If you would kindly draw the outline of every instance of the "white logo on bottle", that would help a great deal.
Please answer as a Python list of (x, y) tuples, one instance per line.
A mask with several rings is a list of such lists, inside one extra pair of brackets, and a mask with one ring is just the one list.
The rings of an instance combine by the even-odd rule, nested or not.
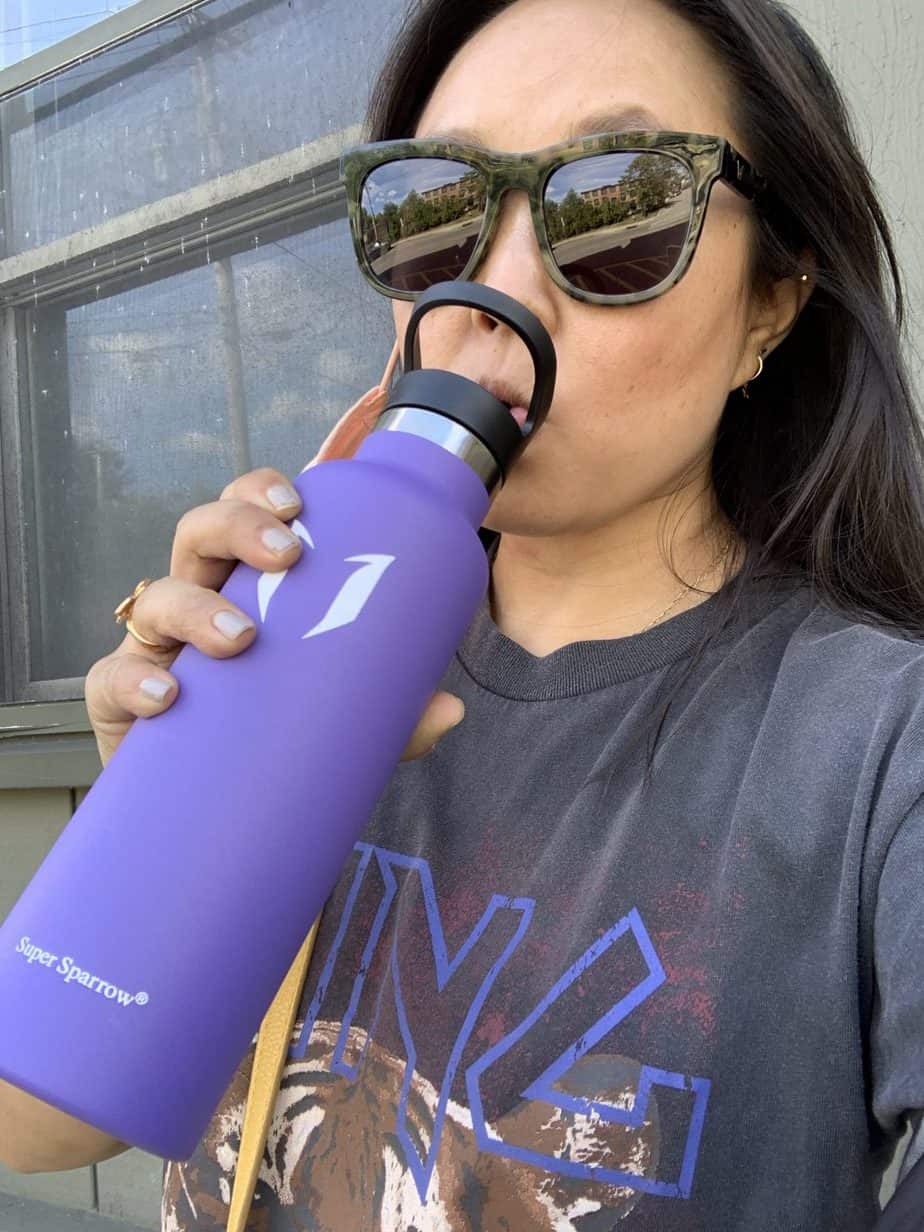
[[(348, 625), (358, 618), (386, 570), (396, 558), (390, 555), (377, 554), (346, 557), (344, 563), (358, 563), (364, 566), (353, 573), (343, 585), (320, 622), (302, 636), (302, 640)], [(258, 583), (258, 600), (261, 622), (265, 622), (269, 603), (289, 571), (261, 574)], [(292, 531), (311, 548), (315, 547), (308, 530), (296, 518), (291, 524)]]

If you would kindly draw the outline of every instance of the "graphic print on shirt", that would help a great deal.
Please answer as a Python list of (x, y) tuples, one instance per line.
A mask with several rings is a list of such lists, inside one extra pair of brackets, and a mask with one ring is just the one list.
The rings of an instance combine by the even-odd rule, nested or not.
[[(297, 1022), (260, 1175), (291, 1213), (304, 1211), (308, 1227), (340, 1232), (345, 1228), (456, 1232), (612, 1228), (650, 1195), (682, 1201), (691, 1194), (710, 1090), (710, 1080), (658, 1068), (619, 1053), (619, 1028), (663, 986), (666, 974), (638, 910), (631, 909), (592, 939), (576, 959), (544, 976), (543, 995), (530, 994), (500, 1014), (492, 1010), (503, 976), (517, 990), (516, 966), (536, 913), (536, 900), (484, 893), (470, 911), (474, 924), (451, 953), (431, 871), (427, 861), (358, 842), (341, 912), (327, 923), (333, 933), (302, 1022)], [(229, 1201), (249, 1076), (239, 1071), (209, 1150), (225, 1175), (192, 1178), (193, 1195), (219, 1192)], [(181, 1200), (187, 1179), (178, 1164), (166, 1189)]]

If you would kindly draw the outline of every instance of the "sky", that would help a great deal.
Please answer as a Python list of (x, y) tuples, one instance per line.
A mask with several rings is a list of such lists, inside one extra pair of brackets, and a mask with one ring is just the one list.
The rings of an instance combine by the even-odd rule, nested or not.
[(0, 0), (0, 69), (5, 68), (103, 19), (107, 16), (129, 6), (130, 0)]

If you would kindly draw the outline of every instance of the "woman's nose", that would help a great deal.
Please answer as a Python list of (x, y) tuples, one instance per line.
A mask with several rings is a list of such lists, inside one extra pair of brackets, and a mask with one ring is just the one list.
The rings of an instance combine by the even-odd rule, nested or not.
[[(526, 193), (520, 190), (509, 190), (502, 197), (496, 224), (481, 262), (471, 276), (474, 280), (498, 289), (527, 307), (554, 335), (556, 310), (555, 296), (558, 290), (544, 267)], [(474, 307), (470, 312), (475, 327), (491, 333), (499, 327), (499, 321)]]
[(540, 291), (546, 292), (555, 287), (544, 268), (538, 241), (533, 223), (527, 194), (521, 190), (510, 189), (502, 195), (494, 229), (478, 268), (474, 272), (474, 277), (519, 299), (518, 289), (533, 294)]

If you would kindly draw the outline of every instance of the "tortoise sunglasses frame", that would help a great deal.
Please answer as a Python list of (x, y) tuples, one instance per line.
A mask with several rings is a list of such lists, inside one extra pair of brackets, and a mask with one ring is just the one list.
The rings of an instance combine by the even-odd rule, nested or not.
[[(483, 174), (486, 184), (486, 204), (477, 241), (459, 280), (471, 278), (486, 251), (497, 221), (502, 193), (510, 189), (526, 191), (543, 264), (555, 284), (576, 300), (599, 305), (626, 305), (655, 299), (678, 283), (688, 268), (697, 247), (713, 184), (721, 178), (745, 199), (758, 203), (769, 185), (727, 139), (709, 135), (663, 131), (630, 131), (591, 135), (524, 153), (503, 153), (477, 145), (415, 138), (357, 144), (342, 151), (339, 170), (346, 189), (348, 213), (354, 247), (361, 272), (377, 292), (392, 298), (414, 301), (420, 293), (391, 288), (376, 276), (364, 247), (361, 226), (361, 198), (366, 177), (376, 168), (390, 162), (416, 158), (436, 158), (460, 161)], [(605, 152), (660, 152), (681, 162), (688, 169), (693, 185), (691, 219), (676, 267), (659, 283), (645, 291), (609, 294), (586, 291), (569, 283), (556, 262), (547, 233), (542, 200), (548, 178), (561, 166)]]

